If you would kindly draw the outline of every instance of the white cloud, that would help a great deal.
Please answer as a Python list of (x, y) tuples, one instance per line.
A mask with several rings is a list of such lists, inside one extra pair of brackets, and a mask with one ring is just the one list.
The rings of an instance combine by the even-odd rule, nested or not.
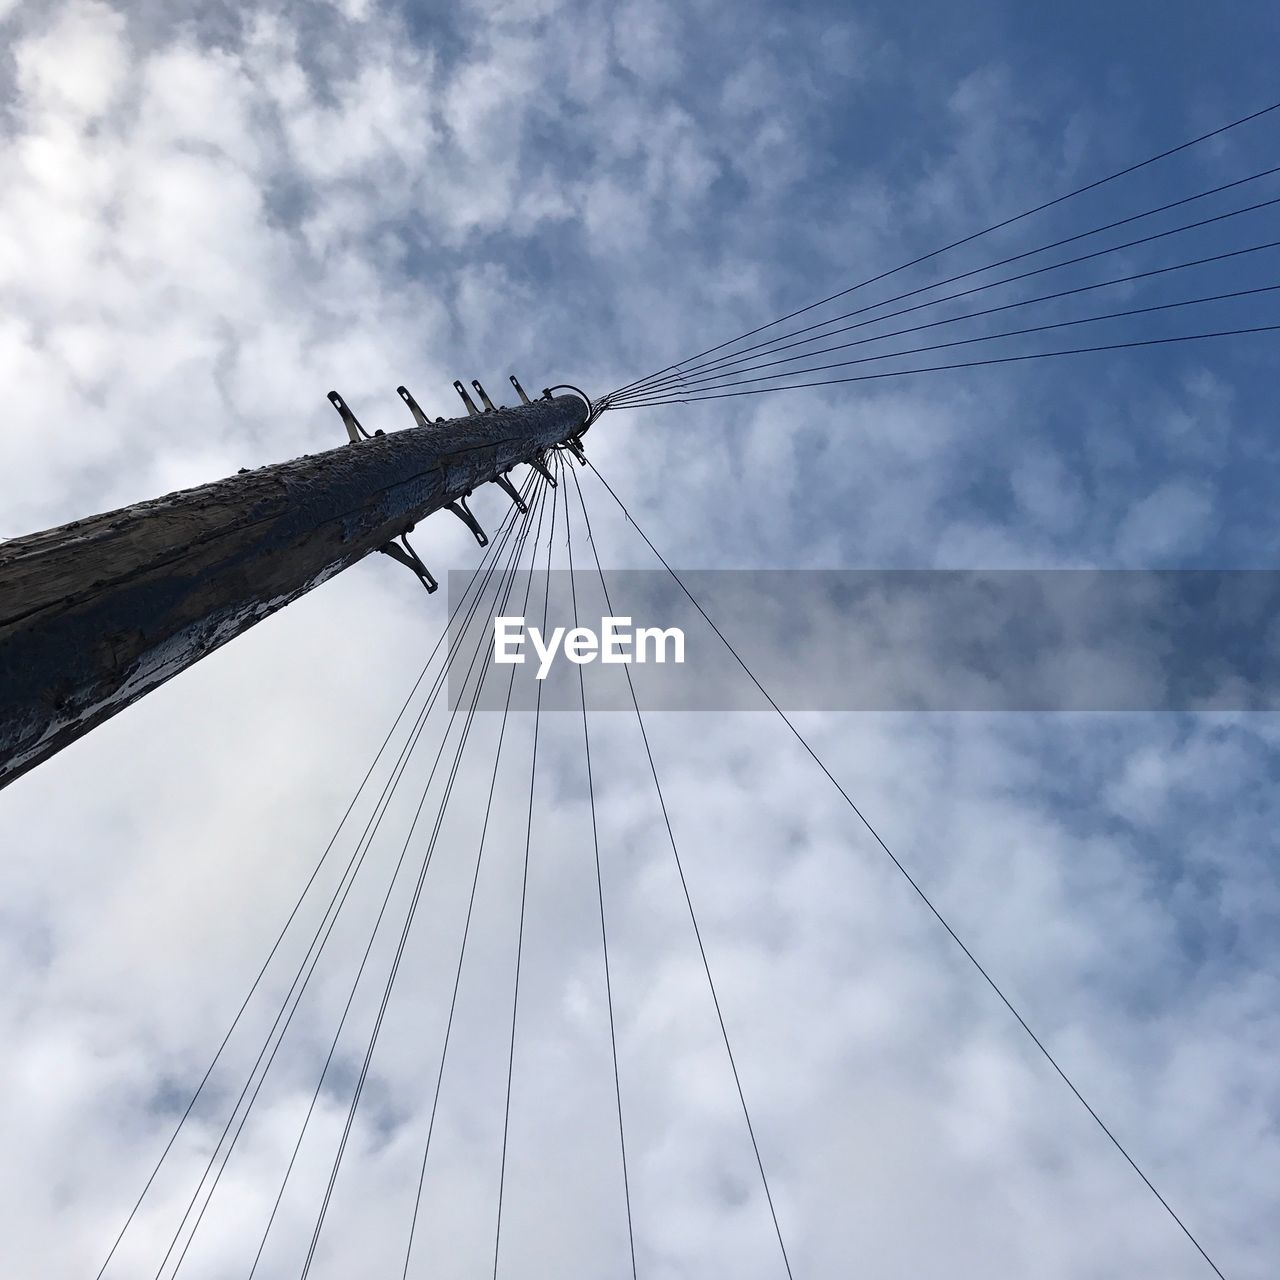
[(1205, 485), (1186, 481), (1173, 481), (1163, 484), (1137, 502), (1123, 521), (1117, 535), (1117, 551), (1122, 561), (1140, 566), (1153, 565), (1200, 545), (1208, 534), (1213, 515), (1212, 494)]
[(46, 115), (84, 124), (103, 114), (112, 105), (123, 86), (128, 69), (129, 52), (124, 40), (124, 19), (108, 5), (91, 0), (82, 0), (57, 9), (53, 23), (39, 35), (21, 41), (15, 51), (19, 86), (25, 108), (34, 115)]
[[(1097, 141), (1077, 119), (1043, 152), (1035, 96), (1007, 70), (937, 89), (948, 114), (934, 153), (841, 171), (811, 143), (829, 103), (827, 74), (864, 92), (891, 59), (869, 28), (823, 32), (807, 79), (777, 23), (740, 60), (717, 20), (660, 5), (546, 4), (468, 4), (453, 29), (414, 38), (399, 20), (362, 3), (249, 12), (238, 37), (207, 38), (214, 15), (123, 17), (102, 5), (64, 4), (15, 40), (16, 96), (0, 156), (0, 366), (8, 427), (0, 436), (5, 535), (341, 441), (323, 392), (336, 383), (370, 427), (407, 421), (391, 390), (405, 380), (429, 412), (445, 412), (454, 375), (498, 385), (510, 358), (528, 388), (568, 375), (596, 389), (806, 300), (809, 284), (896, 256), (915, 237), (1020, 201)], [(175, 1117), (442, 621), (441, 606), (377, 556), (230, 645), (4, 792), (0, 887), (0, 1070), (4, 1072), (0, 1272), (58, 1277), (95, 1268)], [(798, 751), (763, 717), (655, 717), (654, 748), (797, 1275), (878, 1274), (1199, 1275), (1199, 1261)], [(1176, 1204), (1236, 1274), (1263, 1273), (1271, 1244), (1273, 990), (1269, 720), (1174, 730), (1146, 721), (805, 717), (816, 744)], [(606, 418), (587, 443), (665, 550), (684, 564), (925, 565), (1156, 561), (1193, 553), (1219, 514), (1199, 437), (1231, 435), (1232, 395), (1207, 371), (1162, 392), (1019, 378), (908, 382)], [(766, 1211), (633, 724), (607, 716), (593, 727), (641, 1274), (778, 1275)], [(612, 1275), (625, 1258), (592, 868), (576, 723), (557, 714), (544, 727), (506, 1231), (513, 1276)], [(399, 1265), (486, 781), (479, 752), (446, 828), (322, 1244), (325, 1268), (353, 1276)], [(489, 1265), (529, 726), (520, 721), (494, 822), (415, 1254), (462, 1275)], [(183, 1274), (226, 1275), (261, 1229), (415, 797), (402, 797)], [(367, 988), (269, 1254), (268, 1275), (296, 1273), (374, 1004)], [(204, 1112), (123, 1255), (120, 1274), (147, 1273), (219, 1128)], [(475, 562), (469, 534), (442, 519), (417, 540), (432, 570)], [(596, 500), (605, 564), (638, 558), (633, 534)], [(1079, 422), (1079, 447), (1040, 428), (1046, 404)], [(245, 1071), (268, 1022), (260, 1010), (231, 1055)], [(1137, 491), (1153, 440), (1171, 451)], [(488, 525), (505, 506), (496, 492), (475, 501)]]

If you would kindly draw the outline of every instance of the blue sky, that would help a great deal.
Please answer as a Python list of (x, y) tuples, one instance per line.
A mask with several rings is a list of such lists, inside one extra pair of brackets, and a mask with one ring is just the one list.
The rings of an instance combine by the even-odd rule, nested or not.
[[(0, 434), (0, 536), (7, 537), (342, 441), (324, 394), (337, 386), (369, 428), (410, 424), (393, 388), (404, 381), (431, 415), (451, 412), (452, 379), (577, 382), (595, 393), (1271, 101), (1277, 24), (1272, 5), (802, 5), (494, 0), (400, 9), (369, 2), (212, 5), (0, 2), (0, 371), (9, 429)], [(172, 1125), (174, 1100), (198, 1076), (444, 620), (401, 568), (363, 563), (212, 656), (0, 795), (0, 1130), (0, 1272), (79, 1277), (96, 1267)], [(654, 747), (797, 1275), (1202, 1276), (1202, 1261), (950, 947), (805, 758), (765, 715), (653, 716)], [(1274, 715), (812, 715), (801, 721), (822, 754), (1231, 1278), (1270, 1276), (1277, 1251), (1276, 722)], [(692, 568), (1274, 567), (1278, 551), (1273, 338), (1113, 355), (605, 416), (587, 437), (594, 457), (674, 565)], [(645, 1277), (782, 1274), (633, 724), (602, 719), (597, 774), (640, 1270)], [(553, 718), (538, 810), (504, 1276), (626, 1275), (578, 724)], [(435, 1060), (484, 786), (483, 749), (464, 777), (423, 911), (319, 1257), (326, 1274), (363, 1275), (398, 1259), (423, 1135), (424, 1073)], [(452, 1275), (487, 1265), (522, 811), (499, 813), (427, 1193), (422, 1256)], [(359, 894), (182, 1276), (238, 1275), (290, 1148), (381, 882)], [(1269, 165), (1277, 126), (1265, 123), (958, 255), (956, 269)], [(290, 1275), (360, 1047), (346, 1046), (265, 1274)], [(120, 1260), (148, 1275), (229, 1096), (220, 1084)], [(443, 518), (419, 529), (416, 545), (436, 574), (476, 563), (468, 533)], [(597, 495), (591, 511), (607, 567), (650, 566), (643, 548)], [(1264, 238), (1277, 222), (1266, 213), (1232, 236)], [(1261, 256), (1229, 279), (1274, 280)], [(497, 491), (474, 504), (489, 523), (504, 509)], [(409, 818), (403, 805), (388, 824), (387, 857)], [(1276, 316), (1266, 301), (1230, 313)]]

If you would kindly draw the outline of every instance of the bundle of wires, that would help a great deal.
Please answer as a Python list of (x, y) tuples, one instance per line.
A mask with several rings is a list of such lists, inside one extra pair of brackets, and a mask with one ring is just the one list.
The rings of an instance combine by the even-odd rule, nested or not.
[[(1280, 166), (1270, 166), (960, 270), (938, 272), (942, 257), (1244, 126), (1273, 124), (1280, 101), (863, 280), (615, 389), (597, 401), (596, 412), (753, 395), (1099, 352), (1237, 337), (1280, 330), (1280, 322), (1241, 307), (1280, 291), (1276, 210), (1280, 205)], [(928, 263), (938, 278), (848, 307), (850, 297)], [(1170, 333), (1151, 330), (1154, 316), (1212, 318)], [(1045, 344), (1041, 336), (1060, 330), (1079, 330), (1088, 341)], [(1143, 268), (1118, 270), (1137, 256)], [(1107, 298), (1126, 300), (1125, 306), (1104, 305)], [(1075, 302), (1089, 303), (1089, 310), (1076, 314)], [(1153, 291), (1168, 283), (1179, 292)], [(1139, 305), (1139, 290), (1151, 298)]]

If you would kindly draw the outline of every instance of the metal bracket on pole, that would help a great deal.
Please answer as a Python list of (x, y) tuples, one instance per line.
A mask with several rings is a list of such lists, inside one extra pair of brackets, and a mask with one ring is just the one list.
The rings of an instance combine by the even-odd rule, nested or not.
[(529, 460), (529, 465), (535, 469), (548, 483), (552, 488), (556, 488), (557, 484), (556, 480), (540, 457), (535, 457)]
[(568, 449), (577, 460), (581, 466), (587, 466), (587, 461), (585, 451), (578, 438), (570, 438), (564, 442), (564, 447)]
[(523, 404), (528, 405), (532, 403), (527, 394), (515, 375), (509, 375), (509, 380), (514, 388), (517, 392)]
[(522, 514), (527, 514), (528, 507), (514, 486), (502, 473), (494, 478), (494, 483), (498, 484), (509, 496), (518, 511)]
[(480, 411), (472, 400), (466, 389), (460, 380), (454, 380), (453, 384), (454, 388), (460, 396), (470, 415), (478, 416)]
[(495, 406), (478, 380), (472, 379), (472, 386), (479, 396), (484, 406), (486, 411), (495, 411)]
[(489, 539), (466, 504), (466, 494), (456, 500), (445, 504), (445, 508), (453, 512), (471, 531), (481, 547), (487, 546)]
[[(339, 413), (347, 430), (350, 443), (357, 443), (362, 439), (368, 439), (372, 438), (369, 432), (365, 430), (339, 393), (335, 390), (331, 390), (328, 394), (327, 398)], [(373, 435), (382, 436), (385, 432), (378, 430)]]
[(400, 542), (403, 547), (392, 541), (379, 548), (379, 551), (407, 567), (418, 577), (429, 594), (438, 590), (438, 583), (409, 544), (406, 535), (400, 535)]
[(405, 386), (401, 385), (396, 389), (401, 398), (410, 410), (417, 426), (430, 426), (429, 420), (423, 412), (415, 399)]

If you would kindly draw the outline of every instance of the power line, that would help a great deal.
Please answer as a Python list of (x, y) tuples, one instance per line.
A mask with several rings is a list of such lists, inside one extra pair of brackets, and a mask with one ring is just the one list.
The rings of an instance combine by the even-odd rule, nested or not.
[(1165, 338), (1138, 340), (1043, 352), (1039, 352), (864, 374), (834, 379), (820, 380), (740, 391), (720, 391), (708, 394), (669, 397), (648, 401), (630, 402), (617, 408), (636, 408), (659, 404), (683, 403), (764, 394), (777, 391), (869, 381), (956, 369), (996, 365), (1056, 357), (1162, 345), (1224, 337), (1239, 336), (1280, 330), (1280, 324), (1172, 336)]
[[(933, 328), (1134, 282), (1280, 247), (1280, 241), (1269, 241), (1260, 244), (1129, 274), (998, 305), (871, 335), (854, 341), (827, 348), (822, 348), (779, 360), (733, 369), (726, 364), (707, 376), (681, 379), (681, 389), (712, 381), (721, 375), (734, 376), (760, 368), (807, 358), (816, 355), (923, 331)], [(771, 346), (758, 356), (770, 355), (882, 322), (930, 306), (938, 305), (982, 290), (979, 288), (945, 296), (927, 303), (859, 321), (824, 334), (779, 346)]]
[(711, 628), (752, 683), (837, 791), (902, 877), (1022, 1028), (1043, 1056), (1210, 1267), (1220, 1280), (1226, 1280), (1215, 1262), (1086, 1099), (1016, 1008), (882, 837), (795, 725), (753, 673), (744, 660), (639, 525), (596, 466), (589, 463), (598, 478), (629, 522), (683, 593)]
[[(616, 1033), (611, 980), (596, 806), (583, 667), (579, 662), (578, 667), (585, 755), (602, 945), (604, 974), (624, 1192), (632, 1278), (638, 1280), (626, 1151)], [(572, 521), (566, 494), (566, 531), (574, 629), (579, 626), (572, 538)]]
[[(392, 963), (384, 987), (377, 1015), (371, 1031), (337, 1151), (335, 1155), (300, 1279), (305, 1280), (310, 1272), (370, 1066), (419, 904), (427, 873), (430, 867), (490, 666), (487, 662), (482, 662), (428, 843), (418, 874)], [(481, 626), (470, 664), (462, 680), (462, 691), (466, 687), (485, 648), (485, 629)], [(505, 585), (502, 607), (504, 608), (514, 581), (518, 552)], [(425, 800), (426, 787), (405, 842), (406, 852)], [(462, 707), (461, 698), (454, 714)]]
[[(843, 313), (705, 362), (687, 367), (689, 361), (684, 362), (670, 378), (656, 378), (634, 386), (631, 390), (650, 389), (675, 380), (682, 381), (690, 375), (732, 365), (750, 357), (752, 352), (770, 352), (787, 347), (779, 347), (787, 339), (828, 327), (842, 320), (973, 276), (1131, 223), (1278, 173), (1280, 165), (1189, 196), (1008, 256), (870, 304), (851, 312)], [(821, 340), (828, 335), (818, 334), (804, 342)], [(890, 317), (882, 316), (863, 322), (869, 324)], [(904, 314), (919, 307), (891, 314)], [(940, 298), (932, 302), (940, 302), (948, 299)]]
[[(1221, 126), (1005, 219), (991, 224), (973, 233), (855, 284), (678, 362), (682, 364), (711, 354), (858, 290), (1053, 207), (1262, 117), (1280, 108), (1279, 101)], [(620, 393), (676, 367), (669, 365), (653, 374), (617, 389)]]
[[(172, 1275), (176, 1275), (192, 1243), (228, 1163), (242, 1133), (299, 1006), (319, 963), (320, 958), (328, 942), (380, 828), (393, 796), (419, 740), (445, 681), (450, 665), (465, 632), (465, 622), (462, 631), (456, 639), (451, 642), (443, 668), (434, 681), (423, 709), (420, 713), (412, 735), (403, 748), (393, 776), (384, 787), (381, 808), (371, 817), (363, 838), (363, 851), (357, 846), (358, 862), (355, 854), (348, 864), (349, 880), (344, 873), (345, 886), (340, 883), (339, 888), (341, 895), (331, 917), (326, 912), (327, 926), (323, 918), (317, 930), (317, 938), (321, 929), (325, 930), (317, 948), (314, 940), (298, 971), (263, 1045), (219, 1140), (216, 1145), (200, 1181), (169, 1247), (169, 1253), (176, 1245), (186, 1219), (203, 1189), (203, 1184), (217, 1159), (222, 1143), (235, 1120), (241, 1103), (252, 1084), (252, 1090), (222, 1159), (175, 1266)], [(367, 947), (363, 957), (345, 1009), (309, 1109), (303, 1124), (303, 1135), (308, 1124), (343, 1027), (379, 927), (407, 852), (407, 841), (395, 869)], [(497, 563), (496, 556), (485, 575), (480, 589), (472, 599), (466, 615), (468, 620), (474, 615)], [(443, 754), (445, 743), (457, 712), (456, 708), (451, 717), (423, 792), (423, 800)], [(254, 1084), (254, 1077), (269, 1045), (272, 1049)], [(514, 527), (514, 520), (504, 532), (503, 542)], [(271, 1041), (278, 1025), (279, 1033), (273, 1046)], [(164, 1270), (163, 1260), (157, 1276)], [(306, 972), (303, 978), (302, 971), (305, 966)], [(292, 996), (293, 1002), (290, 1008), (289, 1001)], [(287, 1012), (281, 1026), (281, 1018)], [(299, 1146), (303, 1139), (300, 1133)], [(267, 1232), (271, 1228), (268, 1221)], [(301, 976), (301, 985), (297, 984)]]
[[(663, 818), (703, 966), (760, 1176), (771, 1218), (787, 1276), (791, 1280), (792, 1272), (762, 1158), (705, 949), (652, 752), (628, 665), (623, 666), (624, 671)], [(595, 544), (582, 490), (576, 472), (572, 473), (607, 609), (613, 614), (606, 581)]]
[(472, 574), (453, 612), (427, 658), (360, 783), (268, 952), (211, 1060), (110, 1248), (94, 1280), (101, 1280), (188, 1119), (202, 1094), (264, 977), (330, 854), (337, 840), (434, 660), (454, 618), (463, 607), (489, 558), (498, 548), (494, 545), (487, 549)]
[[(320, 920), (264, 1042), (219, 1137), (156, 1273), (158, 1280), (201, 1193), (251, 1086), (252, 1092), (201, 1209), (174, 1272), (181, 1263), (254, 1104), (355, 881), (361, 871), (391, 799), (442, 686), (454, 646), (452, 643), (441, 671), (433, 682), (423, 708), (374, 809)], [(496, 564), (496, 560), (486, 568), (480, 587), (467, 608), (474, 612)], [(278, 1028), (279, 1033), (255, 1086), (254, 1079)], [(503, 538), (508, 535), (513, 525), (508, 525)]]
[[(1135, 239), (991, 281), (936, 299), (932, 299), (875, 319), (883, 320), (936, 305), (941, 302), (968, 296), (1066, 267), (1097, 259), (1122, 250), (1138, 247), (1175, 235), (1280, 204), (1280, 195), (1268, 200)], [(880, 307), (970, 276), (975, 272), (966, 272), (865, 306), (832, 318), (826, 324), (860, 315)], [(645, 389), (641, 388), (622, 396), (606, 397), (611, 407), (636, 395), (645, 395)]]
[[(407, 1279), (426, 1170), (448, 1052), (479, 879), (493, 805), (500, 763), (510, 711), (516, 670), (513, 663), (509, 679), (486, 802), (484, 816), (457, 963), (446, 1026), (415, 1198), (402, 1275), (403, 1280)], [(533, 581), (532, 561), (526, 582), (521, 614), (526, 614)]]
[[(511, 1102), (525, 921), (535, 792), (537, 753), (539, 739), (542, 685), (540, 680), (537, 684), (530, 773), (528, 811), (522, 873), (521, 894), (512, 1007), (509, 1055), (504, 1110), (504, 1119), (495, 1233), (493, 1275), (496, 1280), (499, 1265), (502, 1212), (505, 1189), (505, 1177), (510, 1126)], [(553, 488), (551, 522), (547, 548), (547, 561), (542, 628), (545, 634), (548, 611), (556, 513), (558, 504), (558, 490)]]
[[(265, 1247), (307, 1131), (314, 1111), (318, 1103), (324, 1080), (337, 1048), (338, 1042), (358, 986), (360, 974), (358, 973), (349, 994), (346, 1007), (333, 1038), (323, 1067), (311, 1098), (307, 1112), (301, 1125), (270, 1214), (262, 1234), (250, 1273), (250, 1277), (255, 1274)], [(479, 606), (481, 595), (478, 593), (470, 608), (458, 627), (456, 636), (451, 646), (445, 669), (438, 681), (433, 695), (438, 693)], [(444, 745), (458, 711), (456, 706), (444, 733), (440, 748), (430, 774), (423, 789), (418, 808), (420, 814), (422, 805), (444, 749)], [(504, 576), (518, 561), (527, 535), (528, 521), (527, 517), (521, 524), (507, 569), (503, 570)], [(522, 490), (522, 497), (529, 497), (530, 493), (536, 494), (540, 486), (540, 481), (536, 485), (532, 479)], [(406, 851), (408, 840), (405, 846), (388, 890), (388, 899)], [(425, 727), (426, 717), (430, 710), (429, 706), (424, 712), (418, 731), (419, 736)], [(368, 951), (372, 947), (377, 928), (376, 923), (365, 957), (367, 961)], [(516, 520), (514, 507), (511, 516), (513, 528)], [(536, 501), (536, 496), (528, 499), (532, 502)], [(397, 779), (403, 774), (403, 766)], [(386, 902), (384, 898), (383, 909), (385, 910)], [(415, 814), (415, 825), (418, 818)], [(415, 736), (414, 746), (417, 740)]]
[[(1247, 289), (1126, 309), (1042, 324), (843, 360), (827, 364), (788, 370), (753, 378), (719, 381), (709, 378), (707, 386), (698, 386), (696, 381), (689, 386), (696, 390), (711, 390), (797, 376), (937, 350), (988, 342), (1065, 328), (1221, 301), (1237, 299), (1280, 290), (1280, 283)], [(734, 375), (746, 373), (861, 345), (874, 339), (861, 339), (801, 355), (761, 364), (734, 371)], [(896, 336), (888, 334), (877, 337)]]

